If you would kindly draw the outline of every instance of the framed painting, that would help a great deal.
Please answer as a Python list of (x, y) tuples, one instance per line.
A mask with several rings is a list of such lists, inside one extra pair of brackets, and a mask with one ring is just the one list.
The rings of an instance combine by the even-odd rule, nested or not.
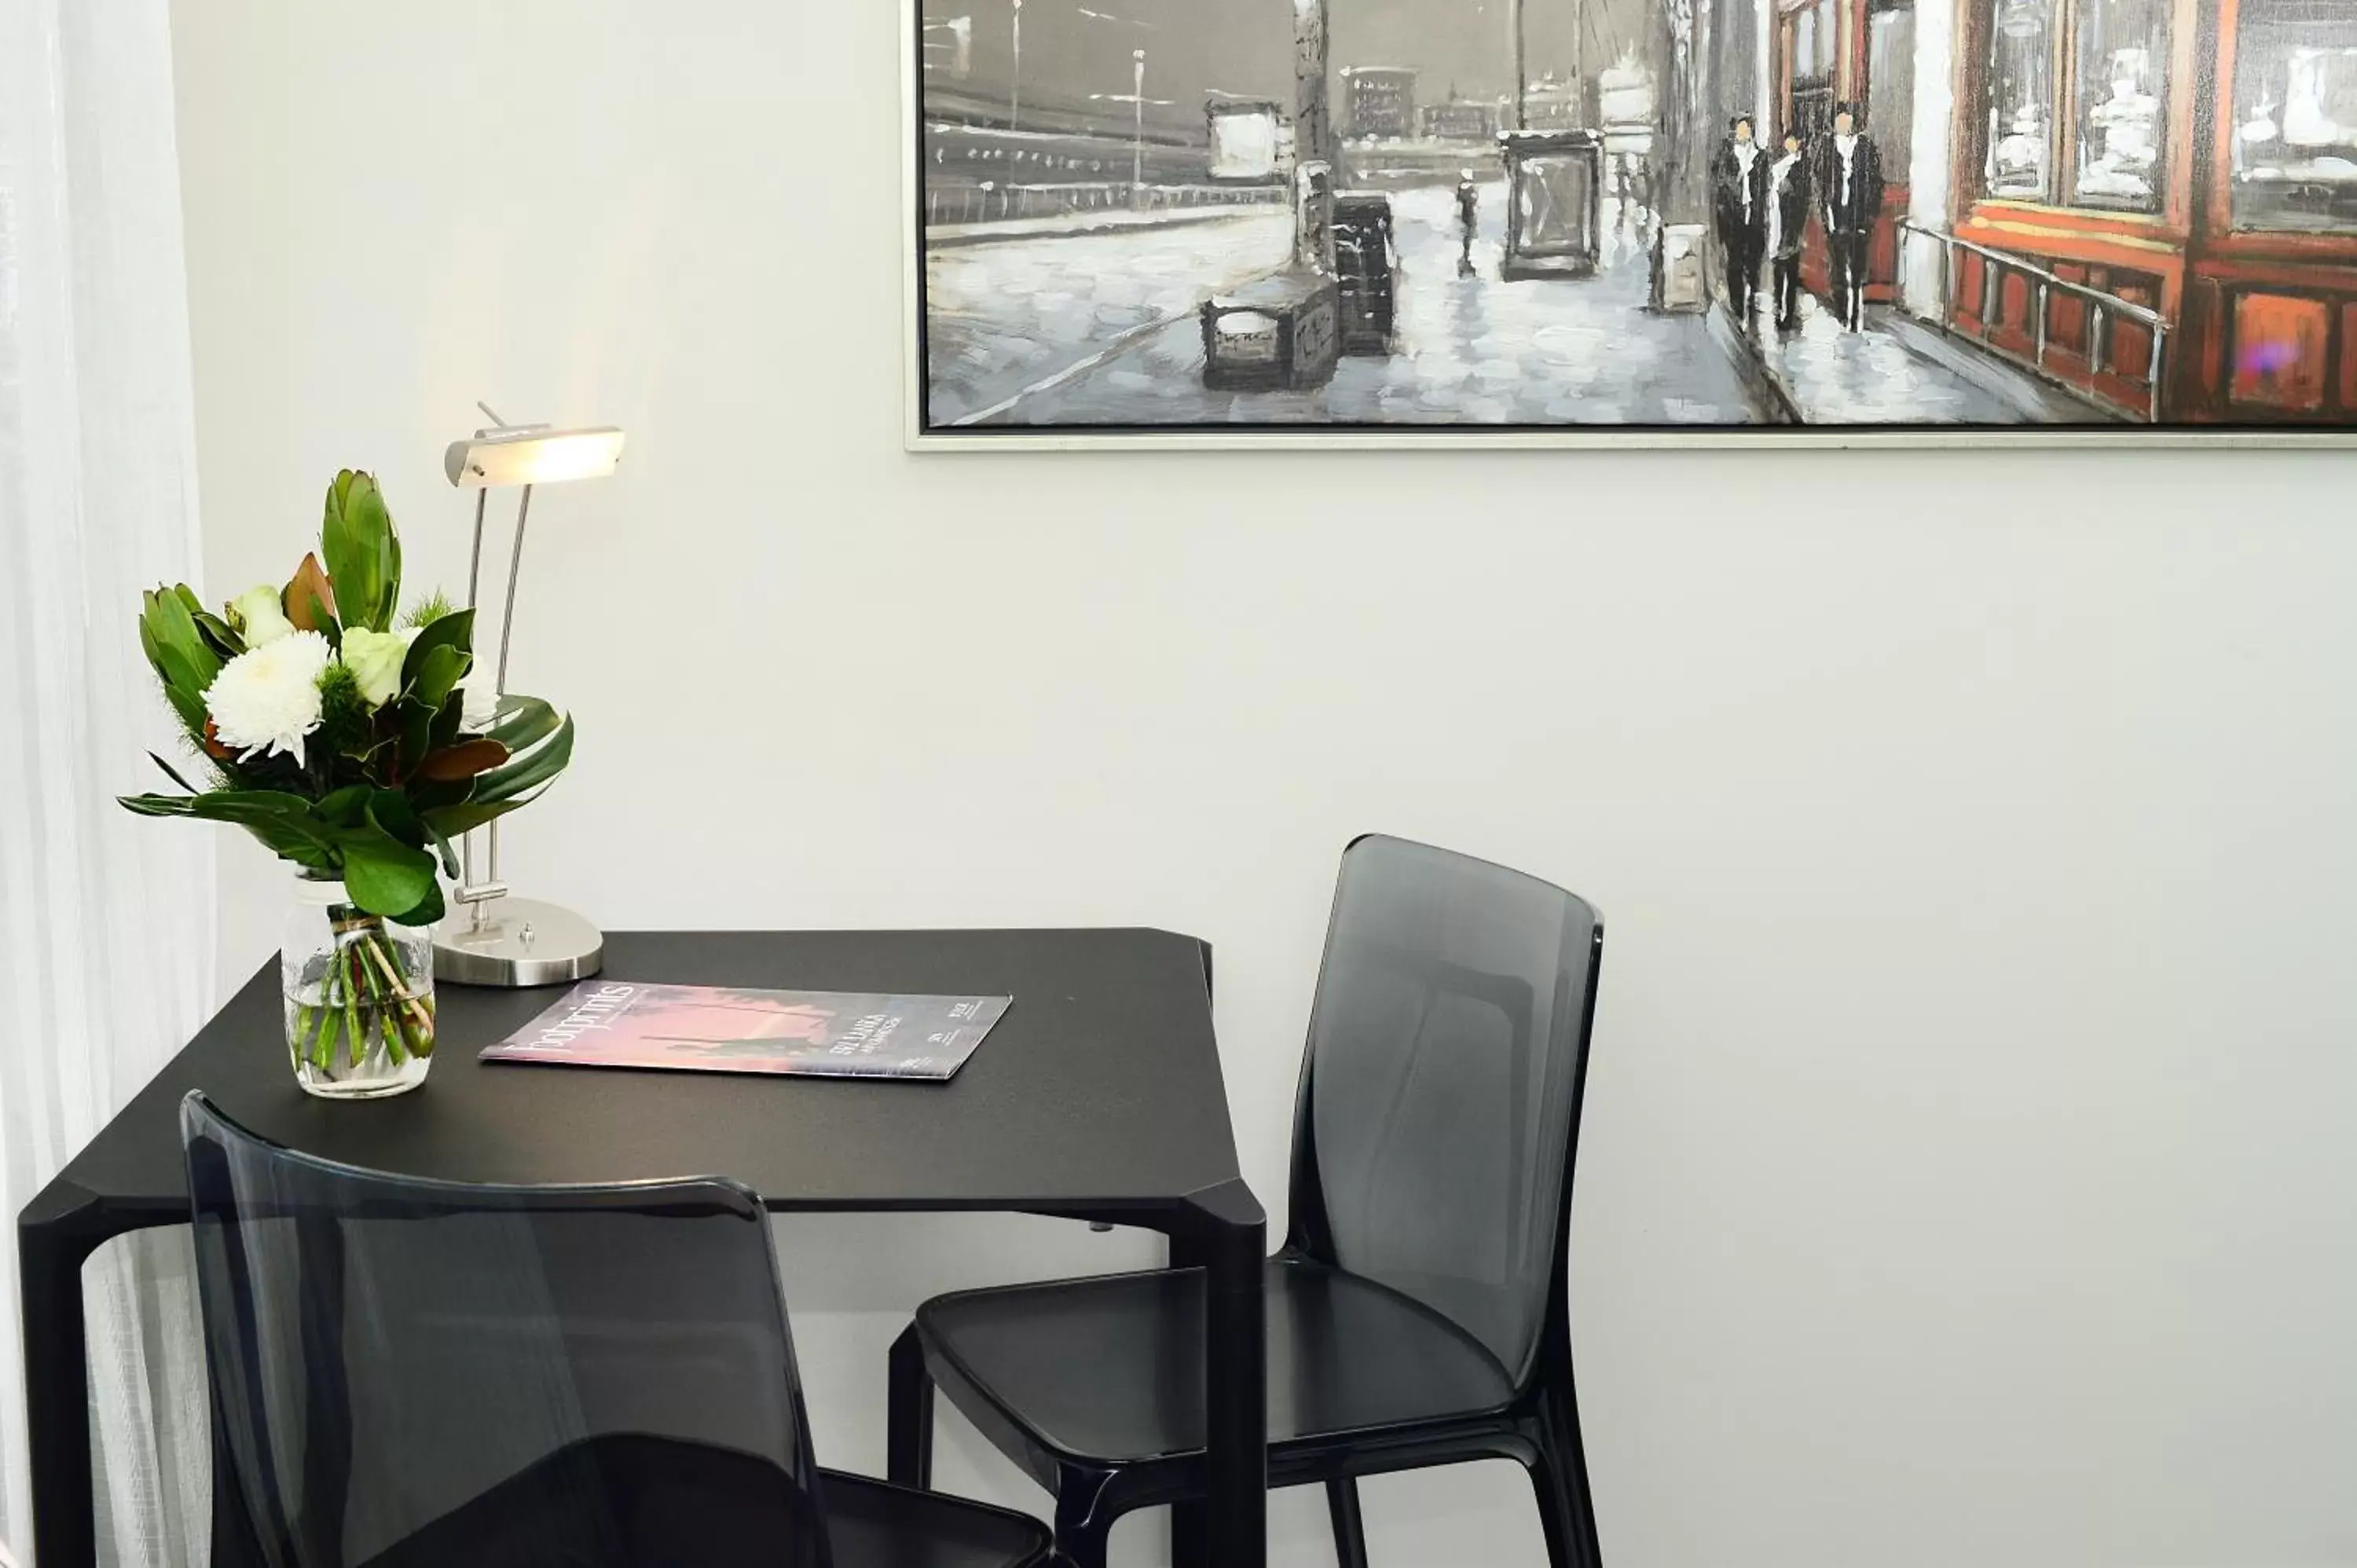
[(1848, 442), (2287, 445), (2357, 439), (2357, 4), (2350, 0), (903, 0), (909, 433), (912, 446)]

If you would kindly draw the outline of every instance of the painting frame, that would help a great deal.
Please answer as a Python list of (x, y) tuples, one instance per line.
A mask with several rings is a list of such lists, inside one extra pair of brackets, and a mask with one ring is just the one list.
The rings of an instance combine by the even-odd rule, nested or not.
[(913, 454), (1180, 451), (1563, 451), (1959, 449), (2135, 451), (2357, 451), (2357, 426), (2287, 424), (1576, 424), (1521, 425), (1421, 424), (976, 425), (940, 426), (928, 420), (929, 395), (922, 0), (895, 0), (899, 15), (902, 378), (900, 422), (903, 449)]

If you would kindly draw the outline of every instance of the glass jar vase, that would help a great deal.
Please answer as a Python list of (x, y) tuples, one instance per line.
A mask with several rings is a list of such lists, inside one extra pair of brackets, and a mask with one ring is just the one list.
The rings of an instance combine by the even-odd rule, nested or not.
[(339, 1099), (371, 1098), (401, 1093), (419, 1086), (428, 1071), (436, 1031), (431, 929), (404, 927), (353, 906), (342, 882), (297, 878), (282, 941), (282, 989), (289, 1056), (299, 1086), (315, 1096)]

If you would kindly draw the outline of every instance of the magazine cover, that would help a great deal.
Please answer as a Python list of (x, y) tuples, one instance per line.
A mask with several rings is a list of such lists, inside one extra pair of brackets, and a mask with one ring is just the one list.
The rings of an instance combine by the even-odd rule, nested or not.
[(834, 1077), (881, 1077), (943, 1080), (952, 1077), (1012, 1004), (1006, 996), (942, 996), (746, 989), (624, 982), (602, 977), (581, 983), (524, 1028), (481, 1051), (486, 1061)]

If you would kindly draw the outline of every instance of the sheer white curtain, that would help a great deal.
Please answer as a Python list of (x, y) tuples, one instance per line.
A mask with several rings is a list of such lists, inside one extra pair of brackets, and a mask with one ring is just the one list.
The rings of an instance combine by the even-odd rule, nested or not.
[[(32, 1563), (13, 1221), (20, 1208), (205, 1018), (212, 1004), (212, 830), (130, 818), (112, 797), (155, 783), (147, 748), (171, 752), (172, 731), (139, 651), (134, 620), (141, 586), (199, 576), (189, 369), (167, 0), (0, 0), (0, 1541)], [(113, 1562), (175, 1567), (200, 1560), (206, 1498), (202, 1385), (184, 1230), (134, 1238), (103, 1251), (86, 1269), (101, 1540)]]

